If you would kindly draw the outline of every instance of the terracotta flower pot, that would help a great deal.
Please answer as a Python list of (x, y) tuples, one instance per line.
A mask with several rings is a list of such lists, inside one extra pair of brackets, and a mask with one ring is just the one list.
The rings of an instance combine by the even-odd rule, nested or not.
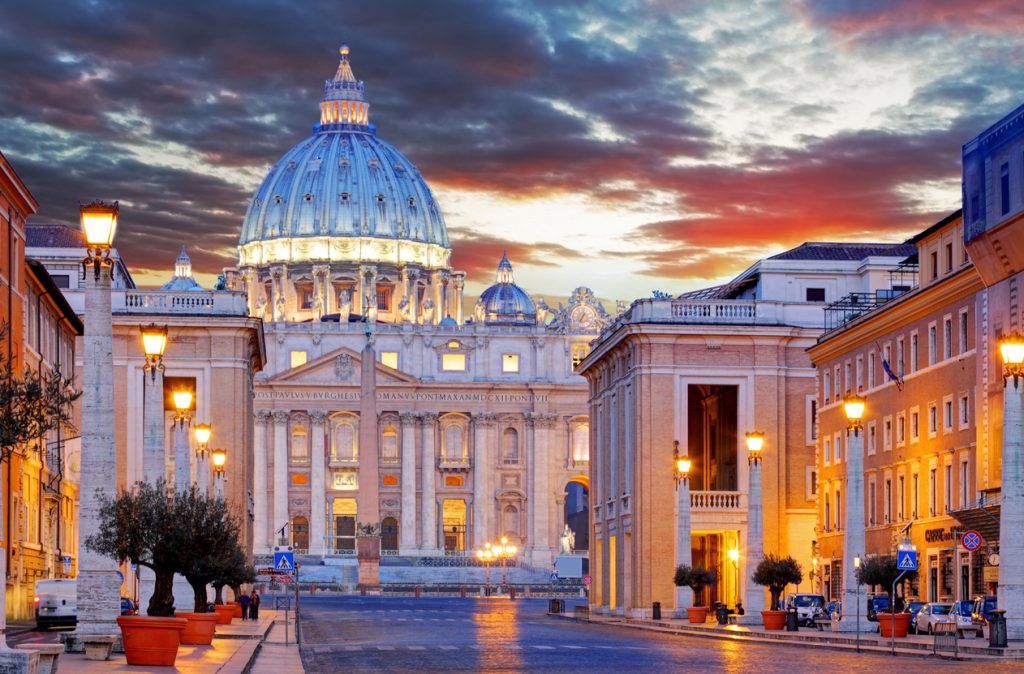
[(765, 630), (780, 630), (785, 629), (787, 612), (779, 610), (763, 610), (761, 614)]
[(877, 613), (882, 638), (891, 638), (894, 636), (897, 638), (907, 637), (910, 618), (910, 613), (898, 613), (894, 614), (888, 613)]
[(182, 632), (185, 628), (188, 621), (183, 618), (140, 616), (119, 616), (117, 621), (122, 633), (122, 639), (128, 665), (174, 666)]
[(188, 622), (181, 634), (180, 644), (199, 645), (207, 645), (211, 644), (215, 631), (216, 625), (219, 620), (217, 613), (176, 612), (176, 617), (185, 618)]
[(687, 615), (689, 623), (697, 624), (701, 624), (706, 622), (709, 609), (708, 607), (686, 607)]
[(229, 604), (222, 604), (220, 605), (215, 605), (214, 607), (217, 618), (217, 624), (228, 625), (232, 624), (232, 619), (235, 615), (235, 607)]
[(232, 606), (234, 611), (233, 617), (242, 618), (242, 610), (240, 604), (237, 602), (228, 602), (227, 605)]

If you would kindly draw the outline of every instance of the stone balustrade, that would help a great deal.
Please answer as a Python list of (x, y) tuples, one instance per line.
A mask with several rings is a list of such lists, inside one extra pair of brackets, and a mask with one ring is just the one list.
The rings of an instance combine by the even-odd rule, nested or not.
[(112, 309), (114, 314), (161, 314), (246, 316), (247, 312), (246, 299), (244, 293), (223, 291), (174, 291), (152, 290), (113, 290)]
[(729, 491), (691, 491), (691, 511), (711, 511), (715, 512), (738, 511), (745, 509), (745, 505), (741, 492)]

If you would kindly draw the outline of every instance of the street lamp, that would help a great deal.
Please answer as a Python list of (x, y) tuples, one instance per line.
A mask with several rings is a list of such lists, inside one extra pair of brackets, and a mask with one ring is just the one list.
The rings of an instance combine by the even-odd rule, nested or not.
[(857, 394), (848, 394), (844, 399), (843, 403), (844, 411), (848, 421), (848, 430), (853, 431), (856, 437), (862, 428), (861, 422), (866, 406), (866, 398)]
[(485, 596), (490, 596), (491, 592), (490, 585), (490, 567), (495, 555), (490, 542), (485, 542), (483, 549), (479, 549), (475, 552), (477, 557), (485, 566), (485, 584), (486, 582)]
[(212, 434), (212, 430), (210, 424), (198, 424), (195, 428), (194, 432), (197, 445), (197, 452), (200, 457), (204, 456), (207, 449), (210, 438)]
[[(691, 501), (689, 485), (689, 477), (692, 467), (692, 461), (680, 452), (679, 443), (676, 439), (673, 443), (673, 461), (672, 468), (677, 492), (676, 515), (676, 543), (675, 564), (677, 568), (681, 565), (691, 566), (692, 562), (691, 519)], [(677, 587), (675, 594), (675, 606), (674, 617), (681, 618), (685, 616), (685, 609), (692, 605), (693, 595), (687, 588)]]
[(163, 358), (168, 340), (168, 327), (151, 324), (147, 326), (140, 326), (145, 363), (143, 381), (143, 415), (144, 419), (143, 444), (143, 479), (150, 484), (154, 484), (160, 479), (164, 477), (166, 460), (163, 373), (165, 369)]
[(1000, 340), (999, 346), (1004, 368), (1004, 381), (1012, 377), (1015, 389), (1018, 387), (1019, 381), (1024, 375), (1024, 336), (1017, 333), (1013, 333)]
[[(846, 485), (844, 520), (845, 530), (843, 543), (842, 590), (843, 605), (848, 613), (851, 602), (859, 603), (859, 593), (855, 559), (866, 549), (866, 536), (864, 512), (864, 439), (859, 432), (863, 427), (862, 420), (866, 410), (866, 399), (857, 393), (848, 393), (842, 403), (847, 420)], [(842, 632), (860, 632), (870, 627), (863, 623), (858, 609), (855, 620), (843, 619), (839, 625)], [(838, 579), (832, 578), (833, 584)]]
[(224, 490), (225, 468), (227, 457), (227, 451), (221, 448), (218, 448), (211, 451), (211, 457), (215, 478), (215, 498), (224, 500)]
[[(857, 578), (856, 605), (857, 605), (856, 616), (856, 621), (859, 628), (860, 616), (861, 603), (859, 598), (860, 592), (860, 577), (859, 570), (861, 566), (861, 557), (859, 553), (853, 558), (855, 574)], [(860, 630), (857, 628), (856, 637), (856, 648), (857, 652), (860, 652)]]
[[(1024, 462), (1024, 396), (1019, 383), (1024, 374), (1024, 336), (1013, 332), (1000, 340), (999, 347), (1002, 360), (1004, 381), (1001, 440), (1002, 448), (1001, 471), (1000, 548), (998, 572), (997, 605), (1005, 611), (1007, 639), (1015, 640), (1024, 638), (1024, 475), (1021, 468)], [(1012, 388), (1005, 384), (1012, 378), (1014, 384)]]
[(192, 402), (192, 392), (186, 389), (173, 392), (172, 396), (176, 411), (175, 417), (175, 421), (184, 425), (191, 421), (190, 411)]
[(491, 547), (496, 557), (501, 560), (502, 574), (502, 587), (504, 591), (507, 586), (507, 559), (516, 555), (518, 551), (517, 546), (509, 544), (507, 536), (501, 536), (499, 544), (495, 545)]
[(146, 359), (144, 371), (151, 373), (152, 381), (156, 380), (157, 371), (163, 372), (165, 368), (162, 362), (168, 339), (168, 329), (166, 325), (161, 327), (153, 323), (148, 326), (140, 326), (142, 336), (143, 348)]
[(678, 441), (674, 441), (674, 451), (673, 455), (674, 469), (674, 474), (677, 490), (679, 487), (680, 482), (687, 482), (692, 466), (692, 461), (686, 456), (680, 454)]
[[(85, 314), (82, 390), (82, 399), (80, 495), (78, 596), (90, 598), (78, 607), (76, 634), (117, 634), (119, 630), (115, 622), (120, 606), (120, 585), (117, 568), (105, 557), (89, 549), (83, 542), (98, 531), (102, 501), (114, 493), (116, 486), (112, 476), (118, 475), (115, 439), (114, 379), (111, 289), (113, 270), (110, 252), (118, 221), (119, 207), (117, 202), (94, 201), (80, 206), (81, 226), (86, 243), (86, 254), (82, 261), (82, 270), (85, 283)], [(93, 274), (87, 273), (89, 267), (93, 268)]]
[(744, 618), (744, 622), (756, 624), (760, 616), (759, 606), (765, 606), (764, 590), (749, 579), (764, 558), (763, 507), (761, 464), (761, 458), (765, 445), (766, 436), (764, 432), (755, 430), (744, 434), (748, 453), (748, 503), (746, 557), (745, 587), (743, 595), (749, 618)]

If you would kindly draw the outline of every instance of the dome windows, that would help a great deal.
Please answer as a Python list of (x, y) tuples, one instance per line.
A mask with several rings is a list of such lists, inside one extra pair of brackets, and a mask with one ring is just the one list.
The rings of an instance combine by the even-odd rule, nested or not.
[(411, 196), (409, 196), (407, 201), (409, 206), (414, 208), (416, 203), (416, 201), (415, 197)]
[(283, 202), (283, 198), (279, 195), (275, 195), (274, 194), (273, 199), (274, 204), (280, 204)]
[(350, 194), (347, 192), (341, 192), (339, 195), (339, 203), (347, 205), (350, 200)]
[(376, 194), (376, 199), (377, 203), (382, 204), (385, 202), (385, 196), (381, 193)]
[(312, 203), (314, 199), (314, 195), (311, 193), (306, 193), (304, 196), (304, 201), (307, 203)]

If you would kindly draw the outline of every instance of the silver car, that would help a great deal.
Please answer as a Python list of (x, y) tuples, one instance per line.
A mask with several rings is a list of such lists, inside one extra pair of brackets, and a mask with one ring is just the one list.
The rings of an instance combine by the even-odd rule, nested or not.
[(924, 631), (931, 635), (934, 631), (934, 625), (942, 623), (946, 624), (955, 622), (955, 616), (952, 614), (953, 604), (932, 602), (927, 604), (918, 611), (916, 623), (918, 633)]

